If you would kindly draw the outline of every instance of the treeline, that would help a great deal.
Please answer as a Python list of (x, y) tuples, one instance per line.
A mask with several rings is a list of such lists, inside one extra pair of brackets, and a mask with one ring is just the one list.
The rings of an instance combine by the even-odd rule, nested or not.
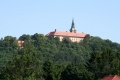
[[(54, 38), (50, 37), (45, 37), (44, 35), (36, 33), (37, 34), (31, 35), (27, 35), (25, 34), (21, 36), (20, 35), (19, 39), (15, 38), (17, 37), (7, 36), (2, 39), (0, 39), (0, 79), (7, 80), (99, 80), (105, 76), (115, 74), (120, 75), (120, 44), (112, 42), (113, 41), (108, 40), (104, 40), (98, 37), (94, 37), (89, 35), (86, 35), (85, 39), (81, 42), (79, 43), (71, 42), (68, 38), (64, 38), (62, 42), (60, 42), (58, 37)], [(22, 48), (17, 45), (17, 40), (21, 40), (25, 41)]]

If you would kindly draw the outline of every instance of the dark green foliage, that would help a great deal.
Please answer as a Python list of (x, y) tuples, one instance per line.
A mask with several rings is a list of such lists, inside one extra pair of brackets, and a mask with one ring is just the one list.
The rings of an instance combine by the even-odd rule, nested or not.
[(80, 64), (73, 63), (68, 65), (67, 65), (66, 69), (63, 71), (61, 76), (62, 78), (62, 80), (93, 80), (94, 78), (93, 79), (93, 74), (87, 70), (85, 66)]
[(48, 60), (44, 62), (43, 67), (43, 76), (45, 80), (55, 80), (54, 77), (54, 72), (53, 74), (54, 69), (52, 61)]
[(29, 41), (31, 40), (31, 36), (29, 35), (24, 34), (18, 38), (20, 39), (18, 40)]
[(107, 75), (113, 74), (117, 74), (120, 75), (120, 44), (116, 43), (111, 42), (113, 41), (108, 40), (104, 40), (98, 37), (94, 37), (87, 34), (83, 41), (79, 43), (74, 42), (74, 43), (69, 40), (69, 38), (65, 37), (61, 43), (61, 40), (60, 42), (58, 37), (55, 38), (51, 37), (46, 37), (42, 34), (37, 33), (33, 35), (29, 35), (23, 34), (25, 35), (20, 36), (19, 40), (24, 40), (23, 48), (18, 47), (16, 38), (11, 36), (7, 36), (3, 39), (0, 40), (0, 79), (11, 80), (97, 80)]

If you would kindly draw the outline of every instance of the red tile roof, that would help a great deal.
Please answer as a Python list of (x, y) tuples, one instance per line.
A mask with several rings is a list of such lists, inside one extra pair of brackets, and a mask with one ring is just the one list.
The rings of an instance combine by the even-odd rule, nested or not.
[(45, 36), (60, 36), (73, 37), (85, 37), (86, 34), (82, 32), (82, 33), (69, 32), (56, 31), (54, 31), (49, 33)]
[(120, 76), (116, 75), (110, 75), (105, 77), (101, 80), (120, 80)]

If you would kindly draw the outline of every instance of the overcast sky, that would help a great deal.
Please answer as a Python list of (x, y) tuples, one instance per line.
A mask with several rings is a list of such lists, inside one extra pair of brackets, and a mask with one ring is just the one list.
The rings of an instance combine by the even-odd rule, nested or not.
[(17, 38), (23, 34), (28, 34), (32, 35), (36, 33), (45, 34), (50, 33), (48, 32), (53, 31), (56, 29), (59, 31), (69, 31), (72, 22), (72, 18), (74, 18), (75, 26), (77, 32), (83, 32), (89, 34), (93, 36), (98, 36), (102, 38), (103, 39), (110, 39), (111, 41), (120, 43), (120, 0), (0, 0), (0, 38), (3, 37), (10, 35), (10, 36), (17, 37)]

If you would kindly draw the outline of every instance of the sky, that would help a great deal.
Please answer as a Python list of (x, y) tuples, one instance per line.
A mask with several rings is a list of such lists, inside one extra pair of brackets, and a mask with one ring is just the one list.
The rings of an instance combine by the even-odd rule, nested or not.
[(6, 36), (11, 36), (19, 38), (21, 35), (26, 34), (32, 35), (36, 33), (42, 34), (46, 34), (57, 29), (57, 31), (69, 31), (70, 27), (71, 27), (72, 19), (74, 19), (75, 27), (78, 33), (79, 32), (83, 32), (92, 36), (97, 36), (102, 38), (103, 39), (108, 39), (114, 42), (120, 43), (120, 37), (119, 39), (120, 32), (120, 28), (119, 30), (120, 24), (120, 0), (0, 0), (0, 38), (4, 38)]

